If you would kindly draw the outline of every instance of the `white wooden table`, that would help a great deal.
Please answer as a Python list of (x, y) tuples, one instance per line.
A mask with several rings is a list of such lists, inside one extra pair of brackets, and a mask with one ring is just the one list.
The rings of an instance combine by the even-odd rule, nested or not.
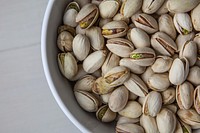
[(43, 18), (48, 1), (49, 0), (0, 0), (0, 133), (81, 133), (69, 120), (60, 109), (54, 99), (47, 84), (44, 74), (42, 66), (41, 55), (40, 49), (41, 45), (40, 41), (42, 22)]

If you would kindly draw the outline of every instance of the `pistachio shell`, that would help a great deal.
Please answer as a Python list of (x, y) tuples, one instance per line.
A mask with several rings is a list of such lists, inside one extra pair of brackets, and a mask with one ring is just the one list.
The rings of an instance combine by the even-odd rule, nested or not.
[(87, 4), (91, 2), (91, 0), (73, 0), (78, 3), (80, 7), (82, 7)]
[(99, 104), (100, 104), (98, 100), (95, 96), (90, 93), (85, 91), (80, 91), (78, 90), (74, 92), (75, 96), (76, 99), (79, 104), (85, 111), (92, 112), (96, 112), (98, 109)]
[(110, 19), (112, 18), (106, 19), (100, 18), (99, 23), (99, 27), (101, 28), (106, 24), (114, 20)]
[(128, 102), (125, 107), (126, 108), (122, 108), (124, 109), (118, 112), (118, 113), (123, 116), (130, 118), (138, 118), (142, 113), (142, 109), (141, 105), (137, 102), (133, 101), (128, 101)]
[(139, 122), (141, 120), (138, 118), (131, 118), (120, 116), (117, 122), (117, 125), (124, 124), (134, 124)]
[(162, 5), (164, 1), (165, 0), (143, 0), (142, 10), (144, 13), (151, 14), (155, 13)]
[(176, 91), (173, 87), (169, 87), (168, 89), (162, 92), (161, 93), (163, 101), (163, 103), (164, 105), (173, 103), (175, 101), (176, 97)]
[(75, 36), (76, 32), (74, 28), (70, 26), (66, 25), (62, 25), (58, 27), (57, 33), (59, 34), (64, 31), (70, 32), (69, 33), (73, 36)]
[(96, 70), (93, 74), (92, 72), (92, 76), (97, 77), (101, 77), (102, 76), (101, 73), (102, 73), (100, 69)]
[(76, 75), (69, 80), (72, 81), (76, 81), (82, 78), (86, 75), (87, 75), (87, 72), (84, 71), (82, 64), (78, 64), (78, 71)]
[(142, 80), (147, 84), (148, 79), (154, 74), (154, 72), (151, 67), (148, 67), (145, 72), (141, 75)]
[(131, 92), (129, 92), (129, 98), (127, 99), (131, 100), (135, 100), (139, 97), (138, 96)]
[(176, 89), (176, 100), (178, 104), (180, 109), (190, 109), (193, 104), (194, 87), (193, 88), (192, 84), (186, 81), (187, 82), (185, 82), (182, 84), (177, 86)]
[(186, 79), (188, 75), (189, 71), (189, 63), (187, 59), (185, 58), (180, 58), (182, 59), (176, 58), (173, 62), (171, 68), (169, 72), (169, 79), (171, 83), (175, 85), (179, 85), (183, 83)]
[(200, 85), (196, 87), (194, 93), (194, 106), (198, 114), (200, 114)]
[(168, 105), (164, 105), (163, 108), (166, 108), (173, 112), (175, 114), (177, 111), (179, 107), (177, 106), (179, 105), (174, 104), (170, 104)]
[(153, 117), (146, 115), (143, 114), (140, 118), (140, 124), (144, 129), (146, 133), (159, 133), (156, 121), (157, 120)]
[(193, 9), (191, 13), (191, 17), (194, 29), (197, 31), (200, 31), (200, 20), (199, 22), (200, 18), (200, 14), (199, 16), (200, 8), (200, 3), (198, 6)]
[(98, 6), (103, 0), (93, 0), (90, 2)]
[(86, 32), (86, 29), (82, 29), (79, 24), (76, 28), (76, 34), (84, 34), (85, 36)]
[(122, 110), (126, 105), (128, 100), (129, 93), (126, 87), (125, 86), (121, 86), (117, 88), (112, 92), (112, 94), (110, 96), (108, 103), (109, 108), (114, 112), (118, 112)]
[(63, 52), (72, 51), (72, 42), (74, 38), (69, 32), (65, 31), (61, 32), (58, 36), (57, 41), (57, 45), (59, 49)]
[(114, 121), (117, 115), (116, 113), (111, 111), (107, 105), (104, 105), (100, 107), (96, 113), (96, 115), (97, 119), (103, 122), (110, 122)]
[(111, 94), (113, 93), (111, 92), (109, 93), (100, 95), (100, 100), (101, 98), (102, 103), (107, 104), (108, 104), (109, 99)]
[[(179, 120), (177, 120), (177, 123), (175, 133), (192, 133), (191, 127), (183, 122)], [(180, 121), (180, 122), (179, 123), (179, 121)]]
[(119, 13), (117, 13), (113, 18), (114, 21), (120, 21), (121, 20), (127, 23), (128, 25), (130, 21), (130, 19)]
[(145, 97), (139, 97), (137, 101), (143, 106), (145, 99)]
[(160, 93), (155, 91), (153, 91), (149, 93), (145, 98), (145, 100), (143, 104), (143, 108), (142, 110), (144, 115), (149, 115), (153, 117), (154, 117), (160, 112), (162, 105), (162, 98)]
[(140, 126), (135, 124), (120, 124), (116, 126), (116, 133), (144, 133), (144, 129)]
[(197, 33), (195, 36), (194, 41), (195, 41), (197, 45), (198, 53), (200, 56), (200, 33)]
[(156, 12), (156, 14), (161, 15), (169, 13), (168, 12), (167, 4), (168, 0), (165, 0), (163, 4), (161, 6)]

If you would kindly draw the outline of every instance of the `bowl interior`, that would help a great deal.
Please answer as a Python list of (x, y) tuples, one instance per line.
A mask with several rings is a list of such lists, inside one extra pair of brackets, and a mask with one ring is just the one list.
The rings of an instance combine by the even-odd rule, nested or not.
[(96, 118), (94, 113), (90, 113), (86, 112), (82, 109), (81, 109), (77, 103), (72, 90), (72, 87), (66, 78), (63, 77), (60, 72), (57, 63), (57, 55), (59, 51), (58, 51), (56, 43), (57, 39), (57, 30), (58, 26), (62, 24), (62, 19), (64, 10), (66, 6), (70, 1), (71, 0), (50, 0), (46, 10), (42, 31), (42, 59), (45, 73), (47, 80), (48, 83), (53, 95), (62, 110), (75, 125), (83, 132), (108, 133), (114, 132), (114, 124), (106, 124), (99, 122)]

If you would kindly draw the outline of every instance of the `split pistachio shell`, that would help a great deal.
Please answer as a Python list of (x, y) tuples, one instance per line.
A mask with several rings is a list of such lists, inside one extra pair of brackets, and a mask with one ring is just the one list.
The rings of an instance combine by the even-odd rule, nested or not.
[(107, 44), (106, 45), (109, 50), (113, 53), (121, 57), (129, 57), (129, 54), (134, 50), (134, 46), (133, 45), (129, 40), (122, 38), (114, 38), (107, 40)]
[(164, 1), (165, 0), (143, 0), (142, 10), (144, 13), (151, 14), (155, 13), (162, 5)]
[(76, 34), (76, 32), (74, 28), (70, 26), (66, 25), (62, 25), (58, 27), (57, 33), (59, 34), (64, 31), (70, 32), (69, 33), (73, 36), (77, 35)]
[(171, 83), (175, 85), (179, 85), (183, 83), (186, 79), (188, 75), (189, 71), (189, 63), (187, 59), (185, 58), (176, 58), (173, 62), (169, 72), (169, 79)]
[(99, 5), (99, 9), (100, 15), (102, 18), (110, 18), (114, 17), (114, 16), (117, 12), (120, 6), (120, 2), (117, 0), (106, 0), (102, 1)]
[(200, 56), (200, 33), (197, 33), (195, 36), (194, 41), (195, 41), (197, 45), (198, 53)]
[(92, 112), (96, 112), (98, 109), (99, 104), (100, 104), (98, 100), (95, 96), (88, 92), (84, 91), (83, 91), (78, 90), (74, 92), (75, 96), (76, 99), (79, 104), (85, 111)]
[(82, 64), (78, 64), (78, 71), (76, 75), (70, 79), (72, 81), (76, 81), (82, 78), (87, 75), (87, 72), (84, 71)]
[(147, 33), (141, 29), (137, 28), (133, 28), (131, 31), (130, 35), (131, 39), (131, 40), (136, 48), (145, 47), (150, 47), (150, 39)]
[(180, 109), (180, 111), (179, 109), (177, 113), (179, 117), (184, 123), (185, 123), (191, 126), (192, 129), (196, 129), (200, 128), (200, 115), (193, 109), (186, 110), (182, 109)]
[(143, 110), (142, 110), (144, 115), (149, 115), (153, 117), (154, 117), (160, 112), (162, 105), (162, 98), (160, 93), (155, 91), (153, 91), (151, 92), (147, 95), (143, 104)]
[(116, 126), (116, 133), (145, 133), (143, 128), (140, 126), (136, 124), (120, 124)]
[(174, 22), (174, 25), (177, 31), (181, 34), (186, 35), (192, 32), (193, 27), (192, 24), (190, 16), (186, 13), (178, 13), (174, 15), (174, 20), (173, 18)]
[(152, 70), (156, 73), (163, 73), (169, 71), (169, 70), (171, 67), (173, 60), (173, 59), (167, 56), (158, 56), (156, 60), (152, 66), (151, 65)]
[(193, 1), (189, 0), (168, 0), (167, 5), (168, 10), (173, 13), (181, 13), (190, 11), (197, 6), (200, 2), (199, 0), (191, 0)]
[(124, 124), (134, 124), (139, 122), (141, 120), (138, 118), (131, 118), (120, 116), (117, 122), (117, 125)]
[(158, 21), (159, 25), (159, 31), (163, 32), (170, 36), (173, 40), (175, 39), (177, 34), (176, 31), (175, 27), (173, 23), (173, 20), (171, 16), (167, 14), (164, 14), (160, 16)]
[(100, 100), (101, 98), (102, 103), (107, 104), (108, 104), (109, 99), (111, 94), (113, 93), (111, 92), (109, 93), (100, 95)]
[(90, 75), (87, 75), (82, 78), (83, 79), (78, 80), (74, 86), (74, 90), (78, 90), (87, 91), (91, 92), (94, 85), (94, 83), (96, 79), (94, 76)]
[(116, 55), (110, 52), (107, 56), (105, 61), (101, 68), (102, 72), (102, 76), (103, 76), (110, 70), (115, 67), (119, 65), (119, 62), (120, 58)]
[(88, 73), (92, 73), (99, 69), (103, 64), (105, 60), (106, 56), (106, 51), (104, 50), (99, 50), (101, 51), (96, 51), (90, 54), (83, 62), (83, 66), (84, 70)]
[(130, 118), (138, 118), (142, 113), (142, 108), (140, 104), (138, 102), (134, 101), (128, 101), (128, 102), (125, 107), (126, 108), (124, 108), (120, 111), (118, 113), (123, 116)]
[(86, 32), (86, 29), (82, 29), (79, 24), (76, 28), (76, 34), (84, 34), (85, 36)]
[(151, 67), (148, 67), (145, 72), (141, 75), (142, 80), (147, 84), (148, 79), (154, 74), (154, 72)]
[(170, 56), (174, 55), (174, 54), (177, 49), (177, 47), (175, 43), (171, 37), (166, 34), (162, 32), (159, 32), (155, 33), (153, 36), (152, 34), (151, 40), (151, 44), (155, 51), (162, 55), (165, 55)]
[(176, 42), (178, 49), (177, 53), (178, 52), (179, 52), (184, 44), (188, 42), (188, 41), (192, 41), (193, 40), (195, 36), (194, 32), (192, 32), (186, 35), (181, 35), (180, 33), (176, 39)]
[(73, 52), (77, 59), (81, 61), (82, 61), (88, 56), (90, 49), (90, 42), (87, 36), (81, 34), (77, 34), (73, 40), (73, 45), (72, 43), (73, 48)]
[(183, 57), (187, 58), (189, 62), (189, 65), (192, 66), (196, 63), (197, 57), (197, 46), (195, 42), (193, 41), (188, 41), (190, 42), (186, 42), (185, 45), (184, 43), (180, 51), (179, 56), (180, 57), (182, 58)]
[(125, 87), (126, 86), (129, 91), (137, 95), (137, 96), (144, 97), (147, 95), (148, 91), (147, 87), (143, 81), (138, 76), (134, 74), (131, 74), (130, 78), (125, 82), (124, 83)]
[(159, 133), (156, 121), (157, 120), (153, 117), (143, 114), (140, 118), (140, 124), (144, 129), (146, 133)]
[(194, 85), (196, 86), (200, 85), (200, 67), (196, 66), (194, 66), (190, 68), (189, 73), (187, 79), (189, 81)]
[(127, 23), (128, 25), (130, 21), (130, 19), (119, 13), (117, 13), (113, 18), (114, 21), (120, 21), (121, 20)]
[(72, 78), (77, 74), (78, 70), (77, 62), (76, 61), (72, 54), (68, 52), (69, 53), (59, 53), (58, 56), (58, 64), (61, 72), (66, 78), (70, 80)]
[(136, 14), (135, 18), (132, 18), (133, 21), (137, 28), (141, 28), (142, 29), (148, 33), (151, 34), (156, 32), (157, 30), (158, 32), (158, 24), (156, 20), (152, 16), (142, 13), (137, 15)]
[(121, 7), (120, 12), (122, 15), (128, 18), (132, 16), (134, 14), (141, 8), (142, 4), (142, 0), (124, 0)]
[(128, 68), (129, 70), (130, 68), (130, 71), (136, 74), (140, 74), (145, 73), (143, 72), (147, 69), (146, 68), (145, 66), (140, 66), (133, 62), (132, 59), (128, 58), (122, 58), (119, 63), (120, 66), (123, 66)]
[(194, 93), (194, 106), (198, 114), (200, 114), (200, 85), (196, 87)]
[(106, 24), (109, 22), (113, 21), (111, 18), (107, 19), (100, 18), (99, 23), (99, 27), (101, 28)]
[(61, 32), (58, 36), (57, 43), (58, 48), (63, 52), (73, 51), (72, 50), (72, 42), (74, 38), (69, 32), (65, 31)]
[(121, 86), (117, 88), (112, 92), (112, 94), (110, 96), (108, 103), (109, 108), (114, 112), (118, 112), (122, 110), (126, 105), (128, 100), (129, 93), (126, 87), (125, 86)]
[(171, 104), (175, 101), (176, 97), (176, 90), (172, 87), (171, 87), (166, 90), (162, 92), (161, 93), (163, 101), (164, 106), (165, 105), (167, 104)]
[(153, 64), (155, 60), (155, 55), (156, 57), (154, 50), (150, 48), (146, 47), (142, 47), (144, 48), (139, 48), (130, 53), (130, 57), (134, 63), (138, 64), (136, 65), (145, 66), (149, 66)]
[(128, 29), (128, 24), (127, 26), (126, 22), (122, 21), (112, 21), (106, 24), (102, 27), (102, 33), (105, 38), (114, 38), (121, 37), (125, 36)]
[(72, 27), (75, 27), (79, 24), (77, 23), (76, 22), (76, 17), (80, 9), (79, 5), (77, 4), (79, 3), (74, 2), (70, 2), (67, 7), (63, 17), (63, 23), (66, 25), (68, 25)]
[(193, 102), (194, 88), (192, 84), (186, 81), (187, 82), (185, 82), (182, 84), (177, 86), (176, 89), (176, 100), (178, 104), (180, 109), (190, 109), (193, 104)]
[(103, 36), (101, 33), (101, 29), (98, 27), (92, 27), (86, 30), (86, 35), (89, 39), (92, 47), (94, 50), (102, 50), (104, 47), (104, 42), (105, 44)]
[(174, 104), (170, 104), (168, 105), (164, 105), (163, 108), (169, 109), (171, 111), (175, 114), (177, 111), (179, 107), (177, 106), (179, 105)]
[(163, 108), (158, 114), (156, 118), (157, 125), (160, 133), (173, 133), (175, 131), (176, 125), (176, 121), (177, 121), (174, 113), (167, 109)]
[(100, 107), (96, 113), (96, 115), (97, 119), (103, 122), (110, 122), (114, 121), (117, 115), (116, 113), (111, 111), (107, 105), (104, 105)]
[(129, 69), (125, 68), (127, 67), (119, 66), (117, 66), (113, 68), (104, 75), (105, 80), (110, 86), (115, 87), (121, 85), (130, 77), (130, 73)]
[[(175, 133), (192, 133), (191, 127), (180, 120), (177, 120), (177, 123)], [(180, 122), (179, 123), (179, 121), (180, 121)]]
[(158, 91), (163, 91), (165, 90), (170, 86), (169, 75), (168, 73), (165, 73), (161, 74), (154, 74), (148, 79), (147, 83), (149, 87), (153, 90)]
[(168, 0), (165, 0), (163, 4), (161, 6), (156, 12), (156, 14), (161, 15), (169, 13), (168, 12), (167, 4)]
[(99, 15), (99, 11), (97, 6), (93, 4), (89, 3), (89, 4), (84, 5), (81, 9), (77, 15), (76, 20), (76, 22), (78, 22), (81, 28), (86, 29), (90, 28), (96, 21)]
[(200, 31), (200, 21), (199, 23), (200, 17), (199, 13), (200, 11), (200, 3), (198, 6), (193, 9), (191, 13), (191, 17), (194, 29), (197, 31)]

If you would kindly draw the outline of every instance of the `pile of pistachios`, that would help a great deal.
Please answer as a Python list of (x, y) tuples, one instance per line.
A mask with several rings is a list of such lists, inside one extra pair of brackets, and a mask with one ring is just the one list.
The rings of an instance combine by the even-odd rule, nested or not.
[(116, 133), (200, 133), (200, 0), (75, 0), (68, 4), (64, 12), (63, 19), (63, 24), (58, 29), (57, 45), (60, 50), (58, 57), (58, 65), (62, 74), (70, 81), (74, 83), (73, 90), (76, 99), (81, 108), (88, 112), (96, 112), (97, 119), (102, 122), (108, 122), (117, 121), (116, 129)]

